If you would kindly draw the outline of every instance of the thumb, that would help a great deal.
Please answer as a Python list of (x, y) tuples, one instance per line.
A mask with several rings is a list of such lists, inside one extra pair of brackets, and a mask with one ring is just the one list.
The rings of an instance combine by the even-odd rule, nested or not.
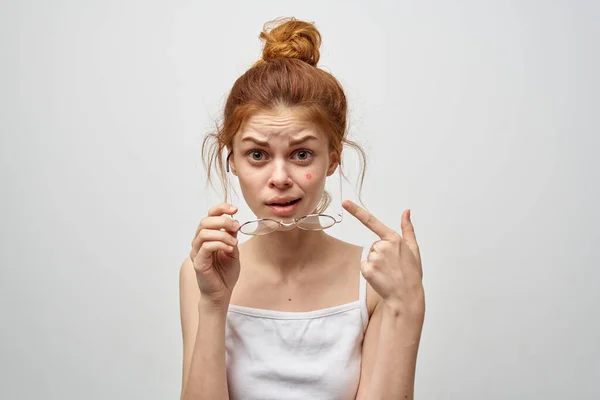
[[(239, 260), (239, 247), (238, 247), (240, 243), (238, 238), (239, 228), (238, 229), (231, 233), (231, 234), (237, 241), (237, 243), (233, 246), (233, 250), (230, 254), (229, 252), (228, 255), (229, 257), (234, 259)], [(238, 226), (239, 226), (239, 222), (237, 221), (235, 222), (238, 222)]]
[(414, 229), (410, 216), (410, 208), (404, 212), (402, 216), (401, 221), (402, 236), (405, 241), (411, 245), (416, 244), (416, 237)]
[(239, 260), (239, 240), (234, 247), (233, 245), (233, 251), (231, 253), (231, 257), (237, 260)]
[(405, 242), (420, 263), (420, 252), (415, 233), (413, 224), (410, 215), (410, 208), (403, 214), (401, 223), (402, 231), (402, 235)]
[(238, 228), (233, 232), (230, 234), (236, 239), (236, 243), (234, 247), (233, 245), (233, 250), (230, 254), (237, 260), (241, 259), (240, 258), (240, 250), (238, 246), (240, 245), (239, 233), (240, 231), (240, 221), (236, 220), (235, 221), (237, 224)]

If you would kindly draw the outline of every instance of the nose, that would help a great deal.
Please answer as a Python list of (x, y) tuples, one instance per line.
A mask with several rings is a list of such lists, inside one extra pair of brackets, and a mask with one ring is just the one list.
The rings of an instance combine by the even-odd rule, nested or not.
[(281, 189), (285, 189), (290, 188), (293, 184), (291, 177), (287, 171), (285, 165), (279, 164), (280, 165), (275, 165), (270, 178), (267, 185), (271, 188), (275, 187)]

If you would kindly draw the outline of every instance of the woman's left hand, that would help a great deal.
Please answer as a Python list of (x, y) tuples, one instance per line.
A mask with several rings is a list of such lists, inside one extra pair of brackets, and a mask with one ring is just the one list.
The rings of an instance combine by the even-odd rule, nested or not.
[(351, 201), (347, 200), (342, 204), (344, 208), (368, 228), (381, 238), (372, 245), (366, 261), (361, 262), (362, 274), (372, 287), (381, 297), (384, 304), (390, 307), (400, 315), (418, 323), (423, 324), (425, 310), (424, 289), (422, 283), (423, 273), (420, 252), (416, 239), (414, 228), (410, 219), (410, 211), (406, 209), (402, 216), (401, 223), (402, 236), (385, 225), (374, 216)]

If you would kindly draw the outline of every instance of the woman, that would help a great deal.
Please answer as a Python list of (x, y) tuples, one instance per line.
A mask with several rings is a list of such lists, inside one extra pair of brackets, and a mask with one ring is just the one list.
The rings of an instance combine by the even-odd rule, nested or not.
[[(421, 260), (408, 209), (401, 216), (401, 235), (349, 200), (342, 207), (382, 239), (364, 248), (341, 241), (327, 234), (324, 229), (339, 221), (332, 216), (314, 217), (327, 207), (326, 178), (339, 170), (343, 144), (362, 150), (346, 138), (346, 97), (335, 77), (317, 67), (321, 36), (313, 24), (291, 18), (260, 34), (265, 43), (263, 58), (236, 81), (227, 99), (223, 121), (217, 132), (206, 139), (216, 141), (209, 151), (208, 176), (217, 167), (224, 187), (227, 171), (238, 177), (245, 201), (260, 221), (237, 221), (233, 217), (238, 209), (226, 202), (212, 207), (199, 224), (189, 256), (180, 269), (180, 292), (184, 355), (181, 399), (413, 399), (415, 367), (425, 310)], [(253, 235), (238, 247), (238, 233)]]

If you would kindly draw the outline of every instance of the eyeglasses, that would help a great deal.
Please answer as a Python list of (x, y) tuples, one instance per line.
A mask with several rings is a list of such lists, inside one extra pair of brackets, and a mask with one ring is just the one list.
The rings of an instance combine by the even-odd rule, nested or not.
[[(342, 177), (340, 167), (338, 166), (340, 181), (339, 185), (340, 189), (340, 207), (339, 220), (333, 216), (326, 214), (309, 214), (299, 218), (294, 218), (292, 222), (287, 223), (282, 221), (266, 218), (247, 221), (240, 226), (239, 231), (244, 234), (253, 236), (264, 235), (274, 232), (282, 228), (287, 228), (296, 227), (303, 230), (312, 231), (318, 231), (327, 229), (338, 223), (342, 222), (343, 218), (343, 207), (341, 206), (342, 198)], [(227, 156), (227, 172), (229, 172), (229, 159), (232, 153)]]

